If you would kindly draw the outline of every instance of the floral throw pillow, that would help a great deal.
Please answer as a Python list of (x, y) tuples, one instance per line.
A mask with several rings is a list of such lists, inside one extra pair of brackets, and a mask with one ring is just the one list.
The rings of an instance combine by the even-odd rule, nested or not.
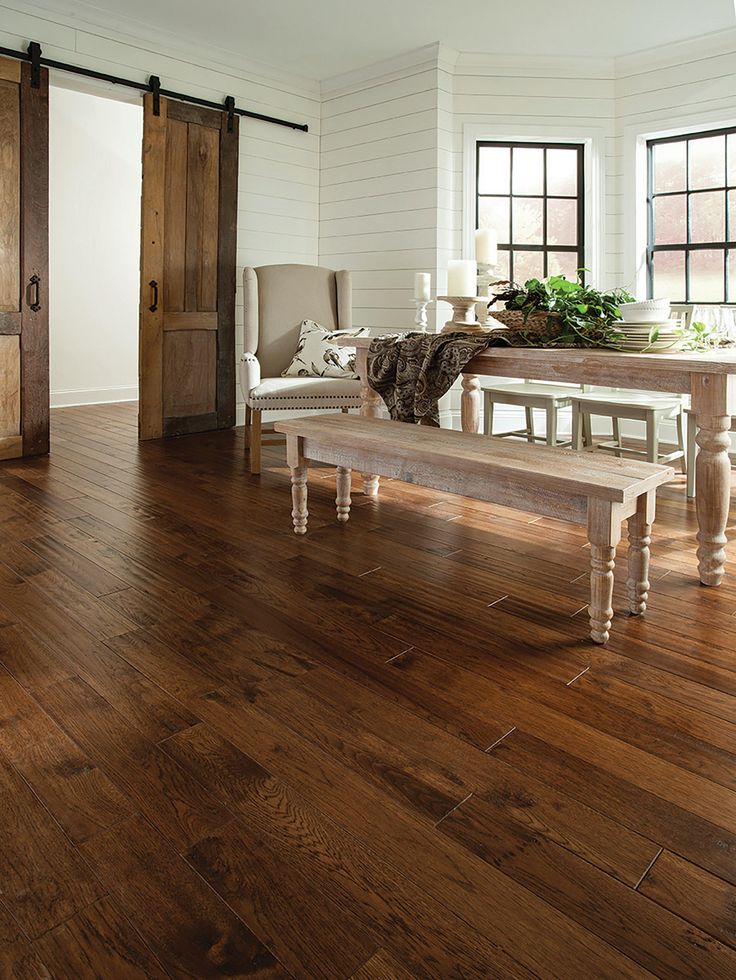
[(282, 374), (283, 377), (315, 377), (357, 379), (356, 368), (356, 351), (354, 347), (338, 346), (334, 341), (338, 338), (367, 336), (368, 332), (367, 328), (356, 328), (348, 330), (328, 330), (311, 320), (304, 320), (301, 325), (300, 337), (292, 362)]

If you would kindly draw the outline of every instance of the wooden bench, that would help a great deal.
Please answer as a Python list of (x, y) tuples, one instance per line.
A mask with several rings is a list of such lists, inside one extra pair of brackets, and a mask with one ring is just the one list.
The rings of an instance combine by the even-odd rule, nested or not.
[(591, 599), (589, 609), (592, 639), (599, 644), (607, 641), (611, 624), (614, 558), (624, 518), (628, 520), (629, 558), (627, 586), (630, 613), (641, 614), (646, 609), (651, 526), (654, 517), (656, 488), (674, 478), (674, 470), (667, 466), (513, 442), (504, 439), (355, 416), (321, 415), (276, 422), (275, 428), (286, 435), (288, 464), (291, 470), (294, 532), (303, 535), (307, 528), (307, 461), (337, 465), (337, 519), (346, 522), (350, 511), (351, 472), (353, 468), (410, 483), (503, 505), (587, 526), (591, 552)]

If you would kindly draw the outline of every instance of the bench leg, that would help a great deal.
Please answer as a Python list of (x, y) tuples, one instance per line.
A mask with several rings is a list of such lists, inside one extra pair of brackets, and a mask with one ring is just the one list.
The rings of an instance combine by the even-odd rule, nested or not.
[(651, 531), (655, 506), (655, 493), (651, 492), (641, 496), (637, 503), (637, 510), (628, 520), (628, 533), (629, 545), (627, 591), (629, 610), (632, 615), (639, 615), (645, 612), (650, 584), (648, 580), (650, 555)]
[(590, 499), (588, 505), (588, 530), (591, 552), (591, 596), (589, 611), (592, 641), (602, 644), (608, 641), (613, 613), (612, 603), (614, 580), (615, 552), (620, 536), (620, 521), (614, 504), (605, 500)]
[(336, 482), (337, 488), (336, 502), (337, 516), (337, 520), (341, 522), (348, 522), (351, 503), (351, 469), (344, 467), (337, 467), (337, 478)]
[(302, 464), (291, 468), (292, 500), (292, 515), (295, 534), (301, 535), (306, 534), (308, 517), (307, 502), (307, 466)]

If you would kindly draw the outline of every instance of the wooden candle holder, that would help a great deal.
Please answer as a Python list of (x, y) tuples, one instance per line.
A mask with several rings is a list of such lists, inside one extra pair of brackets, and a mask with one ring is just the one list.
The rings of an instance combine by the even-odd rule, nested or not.
[(477, 321), (475, 307), (477, 303), (488, 302), (488, 299), (480, 296), (472, 297), (444, 296), (438, 296), (437, 299), (449, 303), (453, 308), (453, 318), (445, 323), (440, 333), (458, 332), (471, 333), (486, 333), (490, 330)]

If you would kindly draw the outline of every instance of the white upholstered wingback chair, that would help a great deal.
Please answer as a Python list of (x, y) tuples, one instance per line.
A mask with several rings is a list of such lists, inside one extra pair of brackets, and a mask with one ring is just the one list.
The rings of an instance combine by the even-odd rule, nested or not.
[(270, 410), (302, 410), (306, 411), (338, 409), (360, 408), (360, 382), (352, 379), (309, 377), (282, 377), (282, 372), (289, 366), (296, 351), (302, 321), (309, 318), (327, 329), (350, 329), (352, 325), (352, 291), (350, 275), (347, 271), (335, 271), (321, 267), (296, 264), (283, 264), (244, 269), (244, 351), (240, 364), (240, 382), (246, 404), (246, 445), (250, 451), (250, 472), (260, 474), (262, 437), (261, 426), (262, 412)]

